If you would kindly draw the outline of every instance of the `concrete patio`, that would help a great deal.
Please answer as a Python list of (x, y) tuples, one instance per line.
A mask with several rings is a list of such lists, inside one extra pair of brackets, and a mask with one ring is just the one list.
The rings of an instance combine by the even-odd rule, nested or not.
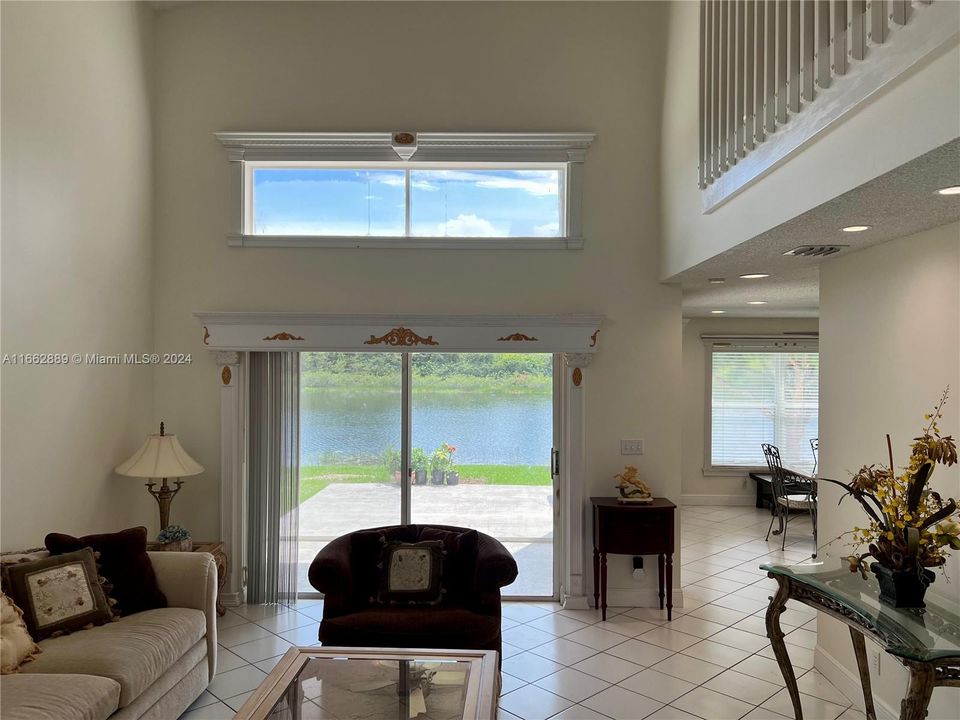
[[(553, 499), (551, 486), (528, 486), (462, 484), (455, 486), (413, 485), (411, 503), (413, 522), (470, 527), (495, 537), (502, 542), (515, 557), (520, 571), (517, 580), (504, 590), (504, 594), (516, 596), (549, 596), (553, 594)], [(333, 483), (303, 503), (299, 512), (299, 585), (301, 592), (310, 589), (306, 570), (316, 554), (329, 540), (359, 529), (399, 523), (400, 486), (384, 483)]]

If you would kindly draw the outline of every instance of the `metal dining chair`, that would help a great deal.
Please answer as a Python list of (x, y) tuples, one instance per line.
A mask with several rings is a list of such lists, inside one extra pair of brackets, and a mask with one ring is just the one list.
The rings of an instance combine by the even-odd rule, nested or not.
[(811, 471), (811, 477), (816, 477), (818, 465), (819, 438), (812, 438), (809, 440), (814, 460), (813, 468)]
[(779, 520), (779, 530), (772, 533), (782, 535), (781, 551), (785, 548), (785, 538), (791, 510), (808, 511), (810, 514), (813, 527), (814, 547), (812, 558), (817, 556), (817, 521), (816, 482), (811, 478), (783, 467), (779, 450), (776, 446), (764, 443), (762, 447), (771, 476), (774, 504), (774, 514), (771, 520), (766, 539), (770, 536), (774, 520)]

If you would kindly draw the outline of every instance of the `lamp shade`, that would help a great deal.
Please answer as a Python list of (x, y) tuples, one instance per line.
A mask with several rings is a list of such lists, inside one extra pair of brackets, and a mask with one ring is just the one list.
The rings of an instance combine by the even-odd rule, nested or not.
[(140, 448), (126, 461), (114, 469), (117, 473), (126, 476), (144, 478), (172, 478), (196, 475), (204, 471), (203, 467), (187, 454), (177, 439), (176, 435), (153, 434), (148, 437)]

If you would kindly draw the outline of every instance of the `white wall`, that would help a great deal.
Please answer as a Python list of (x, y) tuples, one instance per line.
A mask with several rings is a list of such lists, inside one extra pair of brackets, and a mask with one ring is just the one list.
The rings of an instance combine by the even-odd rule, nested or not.
[[(201, 330), (191, 314), (201, 310), (280, 310), (343, 313), (385, 312), (512, 313), (598, 312), (606, 315), (598, 356), (584, 374), (587, 408), (587, 495), (613, 494), (613, 476), (627, 460), (619, 455), (619, 438), (644, 437), (647, 450), (637, 464), (658, 494), (678, 499), (680, 488), (680, 370), (681, 324), (679, 289), (658, 284), (658, 150), (664, 7), (645, 3), (344, 3), (240, 4), (199, 3), (158, 15), (156, 349), (195, 353), (193, 366), (157, 368), (155, 399), (158, 413), (180, 432), (189, 451), (209, 469), (204, 479), (190, 482), (174, 506), (173, 518), (200, 537), (218, 533), (219, 416), (216, 366), (201, 344)], [(584, 205), (585, 250), (577, 252), (483, 252), (229, 248), (226, 244), (229, 198), (227, 160), (213, 133), (220, 130), (353, 131), (394, 129), (445, 131), (594, 131), (599, 134), (587, 157)], [(611, 558), (610, 587), (636, 587), (629, 578), (629, 557)]]
[[(664, 121), (661, 150), (663, 246), (661, 277), (670, 277), (739, 244), (957, 137), (960, 132), (960, 84), (957, 80), (960, 52), (956, 42), (929, 62), (920, 64), (874, 95), (863, 105), (775, 170), (707, 216), (702, 213), (701, 192), (697, 186), (698, 148), (698, 66), (699, 2), (673, 2), (669, 4), (668, 49), (663, 110)], [(842, 92), (846, 79), (835, 80), (830, 93)]]
[[(946, 385), (951, 387), (951, 396), (941, 427), (947, 433), (960, 433), (960, 224), (952, 224), (825, 262), (821, 267), (820, 322), (821, 383), (820, 406), (821, 475), (843, 480), (863, 464), (886, 462), (885, 433), (892, 436), (895, 463), (907, 461), (910, 443), (924, 424), (923, 415), (935, 404)], [(824, 672), (841, 673), (828, 659), (835, 658), (848, 674), (856, 672), (847, 632), (831, 619), (821, 615), (818, 625), (818, 665)], [(849, 501), (837, 508), (838, 489), (828, 485), (822, 489), (819, 518), (821, 543), (850, 529), (864, 517), (857, 504)], [(882, 658), (880, 678), (873, 678), (876, 695), (897, 710), (905, 687), (905, 673), (890, 656)], [(945, 597), (955, 605), (960, 599), (960, 554), (955, 553), (947, 568), (948, 581), (940, 575), (928, 592)], [(931, 485), (945, 497), (960, 497), (960, 466), (940, 468), (934, 474)], [(937, 689), (929, 718), (955, 717), (960, 690)], [(849, 547), (837, 541), (830, 549), (830, 561), (849, 552)]]
[(756, 483), (744, 474), (733, 476), (707, 476), (703, 474), (705, 451), (705, 428), (707, 403), (706, 382), (709, 354), (701, 338), (701, 334), (774, 334), (786, 332), (817, 331), (817, 319), (743, 318), (694, 318), (684, 321), (682, 352), (683, 395), (682, 440), (682, 495), (687, 502), (703, 504), (721, 504), (754, 505), (756, 496)]
[[(151, 87), (152, 12), (137, 3), (78, 3), (2, 2), (2, 353), (95, 353), (144, 352), (152, 349), (152, 242)], [(78, 533), (118, 529), (156, 517), (155, 504), (138, 481), (120, 478), (111, 469), (133, 452), (153, 426), (151, 368), (73, 365), (2, 367), (2, 546), (5, 550), (41, 544), (47, 531)]]

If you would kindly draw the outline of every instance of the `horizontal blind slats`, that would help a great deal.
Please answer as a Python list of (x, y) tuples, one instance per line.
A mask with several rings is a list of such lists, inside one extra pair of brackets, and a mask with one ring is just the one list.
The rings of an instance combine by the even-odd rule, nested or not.
[(711, 466), (763, 467), (765, 463), (760, 443), (767, 442), (777, 445), (786, 465), (802, 472), (809, 472), (814, 464), (808, 441), (818, 434), (819, 356), (810, 352), (730, 352), (712, 353), (711, 442)]

